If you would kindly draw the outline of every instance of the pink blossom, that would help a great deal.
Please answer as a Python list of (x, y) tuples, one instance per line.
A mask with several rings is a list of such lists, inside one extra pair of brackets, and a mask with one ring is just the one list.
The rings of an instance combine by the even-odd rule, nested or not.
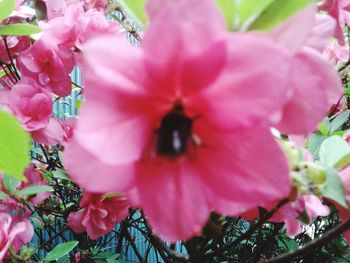
[(128, 212), (128, 204), (127, 199), (123, 196), (112, 197), (106, 198), (101, 194), (94, 194), (85, 192), (80, 203), (80, 208), (83, 208), (76, 212), (71, 212), (69, 215), (67, 220), (70, 227), (74, 232), (81, 233), (86, 231), (90, 238), (95, 239), (111, 231), (114, 227), (116, 223), (122, 220), (127, 216)]
[(235, 215), (258, 205), (287, 196), (290, 190), (287, 161), (271, 134), (267, 122), (269, 116), (279, 112), (288, 99), (287, 90), (290, 56), (281, 45), (275, 43), (268, 37), (255, 33), (227, 33), (222, 16), (210, 0), (199, 0), (189, 1), (181, 0), (167, 6), (154, 17), (145, 33), (141, 48), (131, 46), (122, 38), (115, 36), (104, 36), (91, 41), (84, 47), (85, 55), (83, 67), (86, 100), (82, 108), (73, 139), (65, 150), (64, 163), (71, 176), (79, 185), (92, 192), (125, 192), (132, 204), (143, 209), (154, 231), (167, 240), (172, 241), (188, 238), (199, 233), (206, 222), (211, 211), (228, 212), (224, 205), (227, 200), (236, 204)]
[[(19, 52), (23, 51), (29, 47), (30, 45), (30, 40), (28, 37), (24, 37), (8, 36), (7, 38), (6, 36), (7, 43), (11, 57), (12, 58), (16, 58)], [(0, 59), (2, 62), (9, 63), (10, 61), (6, 48), (4, 39), (0, 39)]]
[[(276, 126), (281, 131), (288, 134), (306, 134), (315, 129), (318, 123), (323, 119), (330, 105), (339, 99), (342, 93), (342, 88), (340, 79), (335, 69), (320, 53), (324, 47), (319, 46), (319, 42), (325, 45), (331, 34), (331, 30), (333, 22), (325, 17), (322, 19), (317, 19), (315, 6), (311, 6), (303, 10), (273, 31), (272, 35), (276, 40), (286, 45), (294, 53), (293, 64), (291, 88), (292, 93), (289, 101), (285, 106), (282, 116), (274, 116), (280, 119)], [(313, 30), (319, 23), (323, 24), (328, 21), (328, 26), (322, 26), (318, 31)], [(304, 26), (300, 27), (301, 23)]]
[(14, 245), (15, 252), (25, 243), (29, 242), (33, 235), (33, 228), (31, 224), (30, 224), (28, 220), (22, 220), (15, 218), (13, 218), (9, 215), (5, 213), (0, 213), (0, 262), (3, 262), (10, 245)]
[(349, 48), (345, 46), (341, 46), (337, 41), (332, 41), (326, 48), (324, 52), (326, 56), (332, 63), (336, 64), (339, 62), (346, 62), (349, 58)]
[(101, 11), (103, 11), (106, 7), (108, 3), (108, 0), (84, 0), (84, 5), (86, 9), (95, 9)]
[(344, 36), (342, 27), (346, 24), (350, 25), (350, 1), (348, 0), (324, 0), (319, 7), (320, 10), (326, 11), (335, 19), (337, 23), (335, 33), (335, 37), (339, 40), (340, 44), (344, 45)]
[(17, 60), (19, 69), (24, 77), (29, 77), (35, 80), (37, 84), (61, 97), (68, 96), (71, 92), (71, 82), (69, 74), (73, 67), (73, 62), (71, 57), (63, 49), (59, 51), (54, 45), (50, 45), (43, 40), (37, 40), (33, 46), (20, 54)]
[(12, 88), (8, 95), (8, 106), (14, 114), (24, 126), (28, 131), (32, 131), (44, 128), (48, 125), (52, 112), (52, 99), (50, 94), (49, 94), (40, 87), (32, 80), (27, 78), (22, 80)]
[(32, 139), (36, 142), (40, 144), (49, 145), (56, 145), (63, 142), (65, 138), (66, 134), (65, 130), (60, 121), (53, 117), (54, 118), (51, 118), (48, 124), (45, 128), (34, 131), (31, 132)]
[(118, 25), (113, 21), (108, 20), (102, 12), (97, 11), (94, 9), (84, 11), (83, 3), (75, 4), (68, 6), (64, 14), (64, 16), (53, 19), (49, 22), (49, 28), (45, 32), (44, 37), (47, 41), (56, 43), (60, 47), (64, 46), (72, 50), (76, 47), (80, 49), (82, 44), (94, 35), (104, 33), (116, 33), (119, 29)]
[[(34, 164), (30, 164), (26, 169), (24, 173), (25, 177), (26, 177), (27, 181), (23, 181), (19, 187), (18, 188), (19, 190), (24, 188), (30, 185), (39, 186), (44, 185), (42, 186), (47, 186), (48, 184), (44, 176), (41, 171), (37, 168), (36, 168)], [(43, 193), (39, 193), (33, 197), (32, 196), (29, 200), (32, 204), (37, 205), (49, 197), (52, 194), (49, 192), (41, 192)]]

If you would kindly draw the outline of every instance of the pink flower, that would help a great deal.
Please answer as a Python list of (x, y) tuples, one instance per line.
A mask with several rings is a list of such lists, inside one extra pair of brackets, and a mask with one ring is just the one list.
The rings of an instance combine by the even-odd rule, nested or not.
[(17, 60), (19, 69), (24, 77), (29, 77), (35, 80), (37, 84), (61, 97), (68, 96), (71, 92), (72, 87), (69, 74), (73, 67), (73, 63), (72, 59), (63, 49), (59, 52), (56, 46), (47, 44), (44, 40), (37, 40), (33, 46), (20, 54)]
[(52, 112), (52, 99), (50, 94), (49, 94), (40, 87), (33, 80), (29, 79), (23, 79), (12, 88), (8, 95), (8, 106), (14, 114), (24, 126), (28, 131), (32, 131), (44, 128), (48, 125)]
[(49, 27), (44, 34), (44, 38), (46, 41), (55, 43), (61, 47), (63, 46), (72, 50), (76, 47), (80, 49), (82, 44), (86, 42), (88, 39), (97, 34), (108, 33), (117, 33), (120, 27), (113, 21), (108, 20), (103, 13), (93, 9), (85, 11), (84, 12), (83, 3), (75, 4), (68, 6), (63, 16), (50, 20)]
[[(34, 164), (30, 164), (26, 169), (24, 173), (24, 174), (27, 179), (27, 181), (23, 181), (19, 187), (18, 190), (23, 189), (28, 186), (30, 185), (39, 186), (44, 185), (42, 186), (47, 186), (48, 184), (44, 176), (40, 171), (40, 170), (36, 168)], [(49, 197), (50, 197), (51, 193), (49, 192), (41, 192), (43, 193), (39, 193), (33, 197), (32, 196), (29, 200), (32, 204), (37, 205)]]
[(108, 0), (84, 0), (84, 4), (85, 8), (89, 10), (90, 9), (95, 9), (99, 11), (103, 11), (106, 7), (108, 3)]
[(70, 227), (74, 232), (81, 233), (86, 231), (91, 239), (96, 239), (105, 234), (109, 232), (114, 228), (115, 224), (122, 220), (127, 216), (128, 212), (128, 204), (127, 199), (123, 196), (104, 198), (102, 194), (94, 194), (85, 192), (80, 203), (80, 208), (83, 208), (76, 212), (71, 212), (69, 215), (67, 220)]
[(345, 44), (344, 39), (344, 35), (342, 27), (346, 24), (350, 25), (350, 1), (348, 0), (324, 0), (319, 7), (320, 10), (326, 11), (335, 19), (337, 23), (336, 25), (335, 36), (339, 41), (340, 44)]
[[(15, 58), (18, 54), (19, 52), (23, 51), (29, 47), (30, 45), (30, 38), (26, 37), (7, 36), (9, 37), (6, 37), (7, 43), (11, 57), (11, 58)], [(2, 62), (9, 63), (10, 61), (6, 48), (4, 39), (0, 39), (0, 59)]]
[(345, 46), (341, 46), (337, 41), (332, 41), (326, 48), (324, 52), (326, 56), (332, 63), (336, 64), (339, 62), (346, 62), (349, 58), (349, 48)]
[(25, 243), (29, 242), (33, 235), (33, 228), (31, 224), (30, 224), (28, 220), (20, 220), (15, 218), (15, 220), (9, 215), (5, 213), (0, 213), (0, 262), (3, 262), (10, 245), (14, 245), (15, 252)]
[(290, 184), (286, 160), (271, 134), (267, 123), (269, 116), (279, 112), (288, 98), (289, 53), (269, 38), (256, 33), (227, 33), (221, 14), (210, 0), (181, 1), (167, 6), (154, 17), (145, 33), (141, 48), (131, 46), (122, 38), (108, 36), (97, 38), (84, 46), (85, 62), (83, 66), (86, 101), (81, 109), (74, 137), (66, 149), (64, 161), (71, 177), (84, 188), (92, 192), (124, 192), (134, 205), (143, 209), (154, 231), (169, 241), (188, 238), (200, 232), (211, 210), (227, 212), (226, 200), (236, 204), (235, 214), (267, 202), (287, 196), (290, 190)]
[[(276, 126), (280, 131), (289, 134), (306, 134), (315, 129), (317, 125), (324, 117), (330, 105), (338, 100), (342, 93), (342, 88), (340, 79), (334, 67), (320, 53), (325, 46), (332, 32), (331, 28), (334, 23), (326, 17), (320, 18), (316, 18), (316, 10), (315, 6), (311, 5), (274, 30), (272, 34), (275, 39), (284, 44), (294, 53), (293, 64), (291, 88), (292, 93), (289, 101), (285, 106), (282, 116), (274, 117), (280, 118)], [(318, 27), (318, 31), (313, 29)], [(323, 42), (323, 46), (318, 45)], [(323, 26), (319, 27), (320, 22)], [(304, 26), (300, 27), (301, 23)]]
[(66, 133), (59, 120), (58, 120), (54, 117), (50, 119), (49, 123), (45, 128), (34, 131), (31, 132), (32, 139), (36, 142), (40, 144), (49, 145), (56, 145), (63, 142), (65, 138), (66, 134)]

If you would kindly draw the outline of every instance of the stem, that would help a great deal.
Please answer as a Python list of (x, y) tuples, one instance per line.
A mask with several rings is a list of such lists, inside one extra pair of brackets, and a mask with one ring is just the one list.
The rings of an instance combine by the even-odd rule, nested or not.
[(266, 261), (264, 262), (268, 263), (282, 263), (289, 262), (295, 258), (296, 257), (306, 255), (312, 252), (319, 247), (321, 247), (327, 243), (331, 240), (336, 237), (350, 228), (350, 220), (348, 220), (338, 225), (334, 228), (328, 231), (321, 237), (309, 243), (303, 247), (293, 252), (276, 257)]

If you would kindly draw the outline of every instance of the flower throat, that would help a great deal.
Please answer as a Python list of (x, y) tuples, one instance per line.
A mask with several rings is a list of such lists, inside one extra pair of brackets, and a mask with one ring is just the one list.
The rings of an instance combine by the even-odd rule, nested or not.
[(174, 157), (178, 156), (182, 154), (186, 151), (188, 143), (189, 143), (192, 135), (192, 124), (193, 120), (189, 118), (185, 115), (184, 110), (182, 105), (178, 104), (174, 106), (173, 110), (166, 114), (161, 121), (160, 128), (157, 130), (156, 147), (157, 154), (165, 156)]

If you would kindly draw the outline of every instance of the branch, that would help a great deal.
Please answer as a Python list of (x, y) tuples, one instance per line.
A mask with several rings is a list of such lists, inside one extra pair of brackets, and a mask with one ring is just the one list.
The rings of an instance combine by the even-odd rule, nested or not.
[(296, 257), (306, 255), (310, 253), (319, 247), (321, 247), (327, 243), (331, 240), (336, 237), (350, 228), (350, 220), (348, 220), (338, 225), (334, 228), (328, 231), (321, 237), (309, 243), (303, 247), (293, 252), (279, 256), (263, 262), (270, 263), (282, 263), (289, 262), (295, 258)]

